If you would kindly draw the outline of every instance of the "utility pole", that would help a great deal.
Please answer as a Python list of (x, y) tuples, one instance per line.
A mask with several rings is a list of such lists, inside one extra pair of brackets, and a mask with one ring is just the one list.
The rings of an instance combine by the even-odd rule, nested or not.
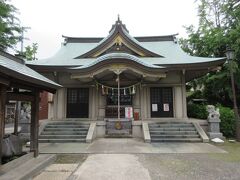
[(21, 34), (20, 38), (21, 48), (21, 52), (20, 50), (21, 54), (23, 54), (24, 44), (24, 40), (29, 40), (29, 38), (24, 37), (24, 32), (27, 32), (28, 29), (32, 29), (29, 27), (21, 27)]

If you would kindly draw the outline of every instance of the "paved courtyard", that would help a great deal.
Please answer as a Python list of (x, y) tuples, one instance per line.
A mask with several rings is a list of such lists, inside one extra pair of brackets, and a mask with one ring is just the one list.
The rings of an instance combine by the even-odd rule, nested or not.
[(40, 153), (65, 153), (72, 154), (70, 153), (92, 154), (143, 154), (166, 153), (225, 153), (227, 152), (211, 144), (205, 143), (144, 143), (143, 139), (127, 138), (101, 138), (94, 140), (92, 144), (84, 143), (40, 143), (39, 145)]
[[(56, 179), (63, 180), (67, 179), (70, 180), (138, 180), (177, 180), (190, 180), (194, 179), (199, 180), (240, 180), (240, 143), (226, 143), (223, 145), (216, 145), (204, 143), (170, 143), (150, 144), (142, 145), (140, 140), (132, 139), (98, 139), (95, 143), (82, 145), (79, 145), (80, 150), (84, 150), (85, 153), (78, 154), (76, 149), (73, 153), (67, 153), (70, 149), (78, 147), (71, 144), (62, 144), (61, 146), (58, 144), (41, 144), (41, 151), (53, 152), (56, 147), (60, 152), (65, 152), (65, 154), (59, 154), (56, 162), (48, 167), (33, 179), (36, 180), (52, 180)], [(132, 149), (136, 152), (130, 151)], [(97, 152), (96, 148), (99, 148)], [(157, 153), (156, 149), (159, 149)]]
[(84, 162), (78, 163), (74, 162), (70, 164), (52, 164), (39, 175), (34, 178), (34, 180), (63, 180), (67, 179), (74, 180), (142, 180), (177, 180), (216, 180), (216, 179), (223, 180), (239, 180), (240, 174), (239, 167), (240, 169), (240, 162), (232, 162), (224, 161), (215, 157), (213, 157), (208, 154), (90, 154)]

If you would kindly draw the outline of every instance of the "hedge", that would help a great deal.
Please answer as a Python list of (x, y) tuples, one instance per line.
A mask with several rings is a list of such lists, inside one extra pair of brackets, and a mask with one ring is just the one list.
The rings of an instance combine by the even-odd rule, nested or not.
[[(220, 125), (220, 130), (223, 134), (226, 138), (233, 137), (235, 136), (235, 118), (233, 110), (231, 108), (225, 107), (218, 105), (217, 108), (219, 108), (221, 122)], [(207, 119), (208, 115), (208, 113), (206, 107), (208, 106), (201, 104), (189, 104), (188, 107), (188, 113), (187, 111), (188, 117), (192, 118), (203, 119)]]

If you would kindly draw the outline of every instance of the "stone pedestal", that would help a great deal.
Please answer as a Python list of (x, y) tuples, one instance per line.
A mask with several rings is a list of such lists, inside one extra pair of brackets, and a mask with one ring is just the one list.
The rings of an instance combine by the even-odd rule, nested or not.
[(132, 119), (128, 119), (123, 118), (119, 119), (105, 119), (106, 123), (106, 135), (131, 135), (132, 133)]
[(220, 131), (220, 119), (217, 119), (213, 120), (215, 119), (211, 119), (209, 120), (208, 121), (209, 125), (209, 129), (208, 134), (210, 138), (211, 139), (215, 138), (219, 138), (222, 139), (223, 137), (222, 133)]
[(216, 109), (215, 111), (215, 107), (212, 105), (208, 105), (207, 108), (208, 113), (209, 111), (208, 120), (208, 134), (210, 139), (217, 138), (223, 139), (223, 136), (221, 132), (220, 131), (220, 121), (221, 123), (219, 109)]

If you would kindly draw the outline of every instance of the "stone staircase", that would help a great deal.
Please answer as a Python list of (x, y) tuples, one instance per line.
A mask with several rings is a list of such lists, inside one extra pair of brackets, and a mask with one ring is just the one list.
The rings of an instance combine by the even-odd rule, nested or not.
[(78, 142), (86, 142), (86, 138), (89, 128), (90, 124), (89, 123), (87, 124), (82, 122), (76, 121), (72, 121), (66, 120), (68, 121), (56, 121), (50, 122), (46, 124), (43, 130), (39, 136), (39, 142), (42, 143), (59, 143)]
[(151, 140), (151, 142), (203, 142), (198, 132), (193, 123), (187, 122), (159, 122), (155, 123), (148, 123)]

